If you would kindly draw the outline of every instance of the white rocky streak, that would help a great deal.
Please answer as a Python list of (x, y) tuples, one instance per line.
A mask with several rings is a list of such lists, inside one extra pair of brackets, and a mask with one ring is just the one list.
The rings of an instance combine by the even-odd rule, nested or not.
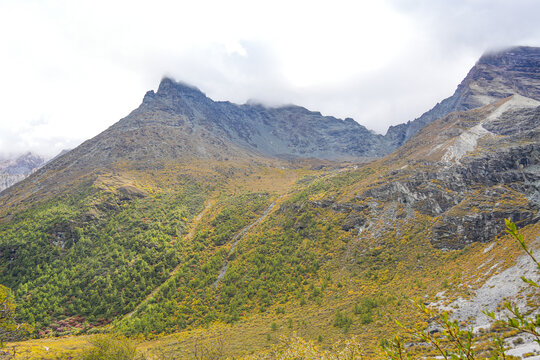
[(459, 164), (459, 160), (468, 152), (473, 151), (476, 147), (478, 139), (482, 137), (491, 133), (482, 126), (482, 123), (472, 127), (466, 131), (461, 134), (447, 150), (442, 159), (443, 162), (450, 162), (453, 160)]
[(460, 321), (470, 321), (474, 329), (489, 327), (491, 323), (489, 318), (481, 312), (484, 310), (494, 311), (498, 305), (508, 299), (514, 302), (523, 310), (526, 306), (526, 297), (520, 297), (518, 300), (518, 296), (531, 288), (520, 278), (523, 276), (532, 280), (538, 282), (540, 278), (536, 265), (526, 254), (516, 260), (516, 264), (499, 273), (492, 276), (480, 287), (470, 299), (466, 300), (459, 298), (448, 306), (454, 309), (452, 317)]
[(527, 108), (532, 108), (540, 106), (540, 102), (536, 100), (522, 96), (518, 94), (515, 94), (507, 101), (498, 107), (489, 115), (481, 123), (486, 123), (497, 119), (504, 113), (510, 110), (513, 110)]
[(488, 252), (494, 247), (495, 243), (491, 243), (488, 247), (486, 247), (483, 251), (484, 254)]
[[(510, 355), (521, 358), (525, 358), (529, 360), (540, 360), (540, 346), (535, 342), (533, 337), (528, 334), (521, 333), (516, 336), (511, 338), (505, 339), (505, 346), (510, 349), (505, 352), (506, 355)], [(513, 341), (517, 340), (518, 338), (522, 339), (523, 343), (516, 346), (514, 345)], [(525, 356), (527, 354), (537, 354), (533, 356), (529, 355)]]
[[(488, 329), (494, 321), (481, 311), (494, 311), (497, 318), (506, 318), (505, 312), (496, 311), (497, 307), (505, 301), (510, 301), (523, 311), (527, 309), (527, 294), (537, 290), (532, 288), (520, 278), (523, 276), (536, 282), (540, 281), (540, 274), (535, 264), (528, 255), (524, 255), (517, 259), (516, 264), (490, 277), (481, 288), (477, 289), (470, 299), (459, 298), (445, 306), (445, 292), (439, 292), (435, 297), (440, 300), (429, 305), (440, 312), (448, 312), (454, 320), (467, 323), (466, 327), (476, 332), (482, 329)], [(525, 354), (536, 354), (533, 356), (528, 356), (527, 359), (540, 360), (540, 346), (534, 342), (533, 337), (520, 332), (515, 338), (509, 338), (505, 340), (506, 354), (523, 358)], [(529, 316), (534, 317), (540, 309), (534, 309)], [(517, 344), (512, 341), (521, 337), (522, 344)], [(485, 273), (489, 274), (495, 265)]]
[(510, 110), (536, 107), (540, 105), (539, 101), (515, 94), (508, 100), (500, 105), (478, 124), (460, 134), (451, 146), (447, 150), (442, 159), (443, 162), (450, 162), (455, 161), (458, 165), (460, 159), (468, 152), (475, 150), (479, 139), (487, 135), (494, 135), (484, 128), (483, 125), (499, 118), (504, 113)]

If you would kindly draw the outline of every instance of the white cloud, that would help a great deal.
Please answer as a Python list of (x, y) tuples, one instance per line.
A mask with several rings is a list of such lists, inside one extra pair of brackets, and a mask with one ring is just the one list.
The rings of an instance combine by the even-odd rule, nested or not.
[(95, 135), (137, 107), (146, 91), (155, 88), (164, 74), (197, 86), (215, 99), (242, 102), (254, 98), (270, 104), (295, 103), (338, 117), (352, 117), (369, 128), (383, 133), (389, 125), (411, 120), (451, 93), (481, 53), (489, 47), (519, 44), (540, 45), (540, 26), (536, 18), (540, 8), (535, 1), (493, 1), (479, 0), (446, 2), (426, 1), (240, 1), (117, 1), (5, 0), (0, 3), (0, 25), (2, 56), (0, 60), (0, 100), (0, 153), (34, 150), (51, 155)]

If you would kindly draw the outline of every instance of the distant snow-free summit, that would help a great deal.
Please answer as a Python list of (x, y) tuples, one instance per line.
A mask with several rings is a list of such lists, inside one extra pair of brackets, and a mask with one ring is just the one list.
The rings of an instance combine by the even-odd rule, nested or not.
[(42, 156), (29, 152), (12, 158), (0, 160), (0, 192), (25, 178), (45, 163), (46, 160)]

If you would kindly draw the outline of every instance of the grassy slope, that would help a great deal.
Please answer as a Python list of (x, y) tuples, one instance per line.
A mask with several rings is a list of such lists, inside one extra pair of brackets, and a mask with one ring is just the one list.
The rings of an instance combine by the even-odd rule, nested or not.
[[(499, 263), (500, 269), (512, 263), (512, 259), (520, 252), (517, 246), (510, 238), (500, 238), (491, 250), (484, 254), (482, 249), (488, 247), (477, 244), (465, 251), (458, 251), (447, 255), (446, 261), (415, 276), (402, 276), (381, 287), (375, 287), (378, 282), (362, 284), (360, 280), (340, 286), (336, 284), (328, 287), (320, 304), (309, 301), (303, 306), (293, 303), (273, 306), (264, 313), (255, 314), (231, 325), (218, 322), (202, 327), (170, 335), (160, 336), (149, 340), (139, 339), (141, 350), (155, 354), (167, 353), (171, 352), (180, 358), (193, 357), (197, 346), (215, 347), (217, 343), (223, 346), (224, 353), (228, 355), (248, 354), (254, 351), (259, 352), (278, 344), (281, 337), (298, 336), (318, 342), (318, 337), (322, 336), (321, 347), (328, 347), (340, 339), (357, 336), (366, 354), (371, 358), (376, 355), (379, 339), (388, 337), (398, 329), (388, 318), (394, 318), (409, 323), (415, 323), (420, 320), (406, 299), (410, 297), (424, 301), (436, 300), (435, 294), (441, 290), (446, 290), (450, 299), (471, 292), (465, 284), (474, 279), (478, 261), (487, 264), (483, 268)], [(27, 358), (41, 358), (46, 354), (52, 358), (76, 354), (88, 338), (84, 336), (31, 340), (18, 345), (20, 354)], [(378, 299), (383, 298), (386, 294), (386, 301), (378, 301), (378, 305), (373, 312), (373, 323), (361, 324), (361, 314), (354, 315), (354, 306), (367, 297)], [(332, 325), (338, 308), (354, 320), (347, 334)], [(538, 233), (538, 227), (532, 227), (525, 231), (526, 237)], [(412, 254), (420, 252), (418, 250), (410, 249)], [(418, 275), (423, 276), (422, 281), (418, 282)], [(45, 353), (45, 345), (50, 350)]]
[[(132, 310), (151, 291), (166, 280), (170, 271), (185, 260), (193, 243), (181, 241), (192, 226), (191, 222), (203, 210), (206, 199), (215, 198), (217, 210), (233, 199), (250, 203), (256, 213), (270, 195), (260, 192), (268, 184), (256, 181), (243, 185), (241, 181), (228, 183), (230, 179), (263, 178), (280, 188), (294, 181), (297, 175), (294, 169), (283, 176), (283, 170), (265, 166), (240, 164), (223, 169), (214, 164), (204, 164), (196, 169), (172, 166), (165, 172), (141, 172), (120, 167), (114, 171), (102, 171), (99, 176), (83, 179), (68, 193), (60, 197), (53, 197), (18, 213), (8, 222), (1, 224), (0, 256), (5, 260), (0, 263), (0, 281), (13, 289), (21, 303), (19, 307), (22, 317), (48, 333), (67, 333), (105, 323)], [(246, 212), (228, 232), (257, 216)], [(247, 194), (254, 192), (258, 202), (249, 202), (249, 195), (234, 197), (241, 192)]]
[[(476, 244), (459, 251), (445, 252), (434, 249), (429, 242), (427, 230), (432, 219), (417, 212), (413, 221), (398, 220), (388, 228), (384, 215), (375, 221), (374, 231), (380, 230), (377, 237), (359, 236), (340, 227), (346, 215), (331, 209), (314, 206), (320, 199), (349, 200), (363, 187), (367, 186), (380, 176), (381, 168), (367, 167), (354, 170), (319, 172), (300, 170), (284, 172), (278, 169), (263, 168), (248, 176), (240, 170), (242, 182), (229, 182), (208, 195), (216, 200), (215, 206), (201, 219), (191, 242), (182, 244), (186, 268), (175, 274), (157, 294), (131, 318), (114, 323), (115, 327), (129, 333), (145, 333), (154, 340), (143, 341), (140, 347), (150, 352), (172, 351), (181, 356), (193, 355), (196, 344), (206, 343), (209, 347), (222, 342), (227, 354), (238, 355), (266, 349), (277, 343), (280, 337), (296, 334), (307, 339), (322, 340), (322, 347), (356, 334), (370, 356), (374, 355), (381, 338), (386, 338), (397, 329), (388, 318), (395, 318), (407, 323), (418, 321), (407, 298), (430, 302), (436, 300), (436, 294), (445, 289), (448, 299), (470, 295), (469, 283), (478, 286), (474, 280), (483, 276), (479, 263), (486, 269), (497, 263), (500, 269), (510, 265), (519, 252), (516, 244), (505, 238), (500, 238), (489, 252), (483, 253), (484, 245)], [(233, 257), (229, 257), (229, 268), (222, 282), (214, 289), (213, 284), (231, 245), (227, 239), (255, 219), (278, 193), (266, 193), (277, 184), (281, 184), (281, 193), (285, 195), (263, 223), (252, 229), (240, 243)], [(25, 343), (22, 347), (51, 342), (60, 349), (69, 350), (80, 338), (67, 338), (63, 340), (38, 340)], [(348, 326), (335, 327), (338, 311), (353, 322)], [(534, 225), (524, 234), (532, 239), (539, 230)], [(180, 333), (161, 336), (175, 327)], [(402, 211), (398, 208), (392, 210), (392, 216)], [(150, 286), (138, 299), (151, 290)], [(260, 187), (267, 182), (268, 188)]]

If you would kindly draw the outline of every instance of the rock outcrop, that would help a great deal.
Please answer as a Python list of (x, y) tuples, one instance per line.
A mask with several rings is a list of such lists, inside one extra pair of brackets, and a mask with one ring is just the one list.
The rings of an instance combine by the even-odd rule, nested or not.
[(520, 95), (514, 95), (493, 104), (465, 112), (452, 113), (428, 125), (408, 141), (404, 146), (385, 158), (369, 165), (378, 170), (377, 175), (369, 178), (362, 187), (355, 188), (356, 195), (347, 202), (337, 202), (332, 198), (325, 198), (307, 203), (311, 207), (327, 209), (347, 215), (340, 220), (342, 230), (358, 232), (360, 242), (384, 239), (384, 233), (399, 232), (399, 227), (419, 217), (428, 225), (426, 233), (434, 247), (445, 249), (460, 249), (474, 242), (489, 242), (504, 231), (504, 218), (510, 218), (521, 227), (538, 222), (540, 207), (540, 102)]
[(429, 125), (412, 138), (406, 145), (387, 158), (383, 163), (395, 167), (379, 182), (373, 184), (356, 199), (361, 201), (370, 198), (384, 204), (393, 203), (433, 218), (431, 237), (433, 245), (440, 248), (453, 249), (461, 248), (470, 243), (490, 241), (504, 230), (503, 218), (510, 218), (521, 226), (537, 222), (540, 206), (540, 102), (516, 94), (497, 103), (462, 113), (454, 113)]
[(522, 46), (495, 52), (489, 52), (482, 56), (458, 87), (453, 95), (439, 103), (415, 120), (395, 126), (390, 127), (385, 137), (394, 148), (399, 147), (426, 125), (455, 111), (465, 111), (487, 105), (514, 94), (518, 94), (533, 99), (540, 100), (540, 48)]

